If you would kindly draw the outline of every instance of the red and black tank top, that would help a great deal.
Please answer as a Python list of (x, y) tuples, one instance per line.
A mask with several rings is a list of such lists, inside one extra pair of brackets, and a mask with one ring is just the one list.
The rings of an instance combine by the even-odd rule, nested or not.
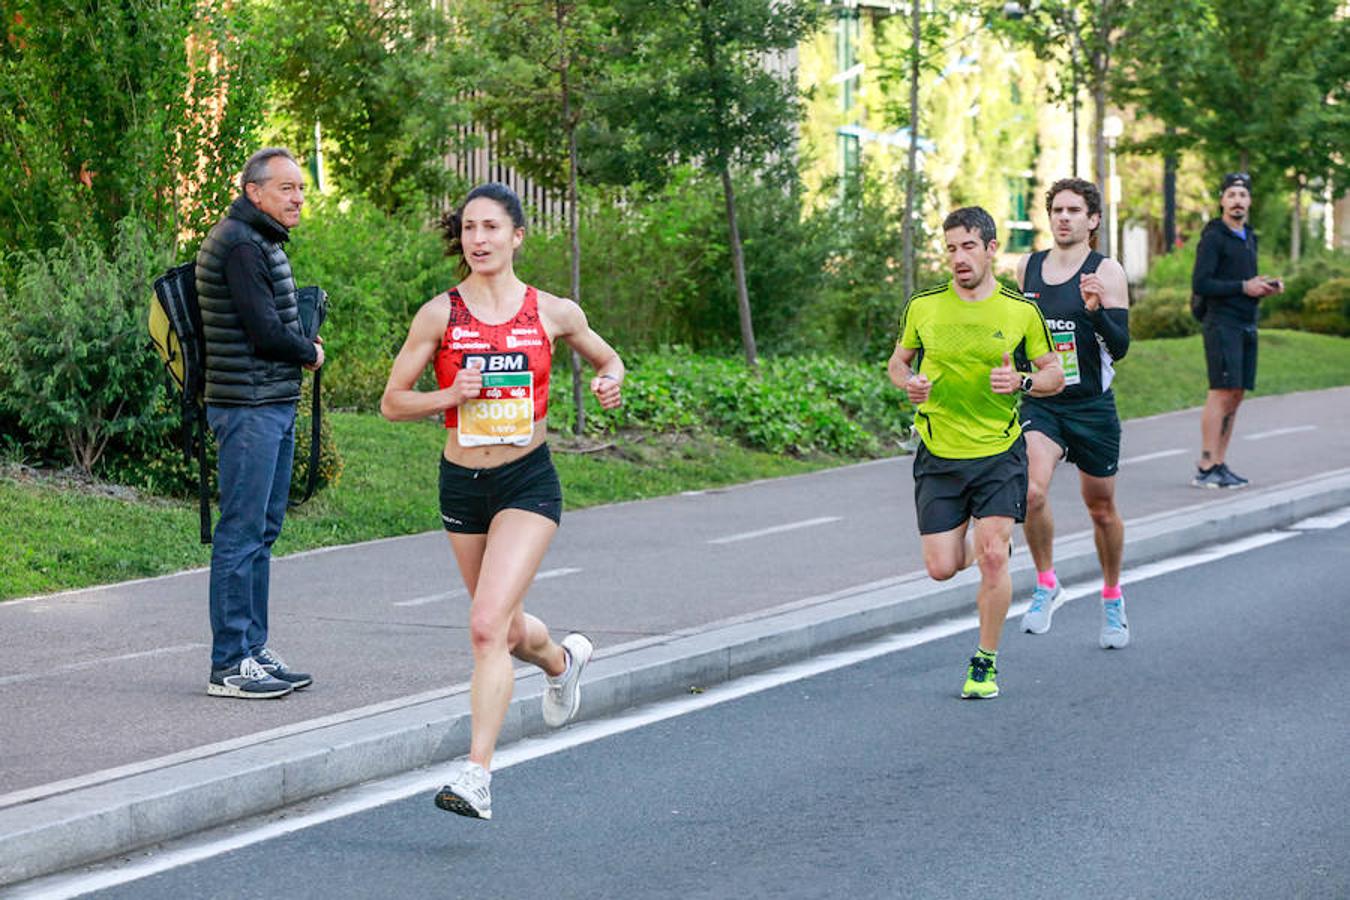
[(445, 411), (446, 428), (458, 428), (460, 445), (528, 444), (532, 437), (534, 422), (546, 419), (553, 346), (543, 327), (538, 310), (538, 292), (533, 286), (527, 286), (522, 304), (514, 317), (500, 324), (487, 324), (474, 317), (456, 289), (449, 290), (450, 318), (433, 362), (439, 388), (449, 388), (461, 368), (478, 368), (483, 374), (483, 387), (480, 397)]

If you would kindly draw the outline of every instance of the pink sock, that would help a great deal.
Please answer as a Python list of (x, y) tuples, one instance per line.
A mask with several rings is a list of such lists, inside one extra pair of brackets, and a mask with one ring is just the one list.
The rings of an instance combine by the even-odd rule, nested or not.
[(1053, 589), (1057, 584), (1057, 579), (1054, 568), (1043, 572), (1037, 572), (1037, 585), (1049, 589)]
[(1120, 585), (1118, 584), (1113, 586), (1104, 586), (1102, 590), (1102, 597), (1103, 601), (1110, 601), (1122, 599), (1123, 595)]

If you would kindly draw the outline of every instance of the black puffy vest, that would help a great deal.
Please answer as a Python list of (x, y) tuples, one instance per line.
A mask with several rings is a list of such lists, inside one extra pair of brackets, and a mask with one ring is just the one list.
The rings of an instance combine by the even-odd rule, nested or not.
[(282, 247), (289, 235), (287, 230), (242, 195), (232, 202), (226, 217), (211, 229), (197, 254), (195, 276), (205, 341), (206, 403), (224, 405), (254, 405), (299, 400), (302, 370), (297, 364), (257, 358), (230, 295), (224, 264), (231, 248), (248, 241), (257, 245), (266, 260), (278, 317), (286, 328), (302, 333), (297, 304), (297, 291), (289, 261)]

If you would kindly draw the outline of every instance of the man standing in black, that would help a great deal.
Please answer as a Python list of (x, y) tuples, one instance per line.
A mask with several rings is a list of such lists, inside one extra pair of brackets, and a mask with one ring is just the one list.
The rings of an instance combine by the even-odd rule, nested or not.
[(1283, 291), (1281, 280), (1258, 275), (1256, 237), (1247, 223), (1251, 202), (1251, 179), (1245, 172), (1226, 175), (1221, 183), (1221, 217), (1211, 220), (1204, 228), (1198, 246), (1192, 280), (1192, 291), (1204, 299), (1203, 335), (1210, 388), (1202, 416), (1202, 452), (1192, 484), (1197, 487), (1227, 489), (1245, 487), (1249, 480), (1233, 473), (1225, 463), (1226, 452), (1233, 433), (1234, 420), (1245, 391), (1254, 389), (1257, 354), (1257, 326), (1260, 298)]
[(280, 533), (288, 500), (294, 449), (294, 424), (301, 387), (301, 367), (316, 370), (324, 363), (323, 347), (302, 334), (295, 281), (283, 245), (299, 220), (303, 197), (303, 174), (289, 150), (267, 147), (250, 157), (240, 177), (240, 195), (203, 242), (196, 261), (196, 283), (205, 341), (206, 417), (218, 444), (220, 516), (214, 535), (210, 577), (210, 619), (213, 635), (208, 695), (249, 699), (276, 698), (313, 683), (310, 675), (292, 670), (268, 647), (268, 603), (271, 548)]

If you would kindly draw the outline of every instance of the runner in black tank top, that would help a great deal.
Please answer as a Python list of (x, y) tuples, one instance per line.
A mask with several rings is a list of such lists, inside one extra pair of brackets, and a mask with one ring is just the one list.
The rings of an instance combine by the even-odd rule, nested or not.
[(1065, 371), (1065, 388), (1058, 396), (1024, 399), (1020, 417), (1028, 443), (1028, 496), (1024, 533), (1039, 576), (1030, 606), (1021, 623), (1024, 631), (1039, 634), (1049, 630), (1054, 609), (1062, 594), (1053, 566), (1054, 524), (1047, 497), (1055, 466), (1062, 458), (1079, 467), (1082, 495), (1091, 515), (1103, 575), (1101, 648), (1123, 648), (1130, 639), (1119, 582), (1123, 544), (1123, 523), (1114, 505), (1114, 482), (1119, 460), (1120, 425), (1111, 388), (1115, 364), (1128, 349), (1128, 290), (1123, 270), (1117, 262), (1090, 249), (1091, 235), (1100, 224), (1101, 198), (1094, 184), (1077, 179), (1064, 179), (1051, 186), (1046, 202), (1056, 249), (1028, 255), (1019, 264), (1019, 282), (1025, 296), (1040, 306)]
[(1094, 327), (1092, 318), (1085, 309), (1080, 283), (1083, 275), (1096, 273), (1105, 257), (1092, 250), (1077, 272), (1067, 281), (1057, 284), (1048, 284), (1042, 275), (1043, 264), (1050, 251), (1042, 251), (1028, 256), (1022, 292), (1039, 306), (1050, 330), (1065, 373), (1065, 389), (1059, 394), (1036, 401), (1056, 405), (1095, 398), (1108, 391), (1114, 375), (1113, 360)]

